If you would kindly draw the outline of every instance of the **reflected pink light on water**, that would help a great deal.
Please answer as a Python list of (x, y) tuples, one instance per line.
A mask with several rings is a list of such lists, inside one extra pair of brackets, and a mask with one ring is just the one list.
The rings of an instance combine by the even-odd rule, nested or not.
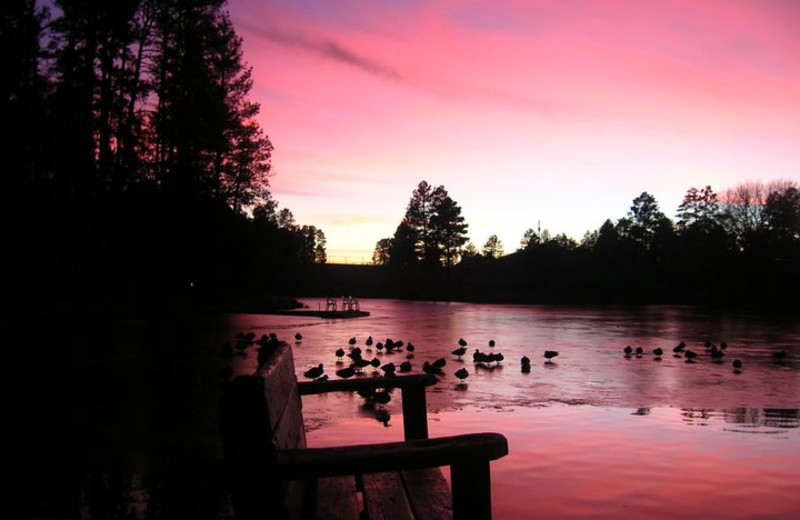
[[(749, 432), (729, 431), (731, 414), (713, 412), (706, 426), (698, 427), (684, 421), (682, 409), (655, 408), (640, 416), (627, 409), (556, 405), (508, 410), (465, 409), (429, 415), (431, 437), (490, 430), (502, 432), (509, 439), (510, 455), (492, 463), (493, 506), (495, 518), (796, 518), (800, 511), (800, 433), (798, 429), (751, 425)], [(397, 413), (386, 428), (370, 418), (351, 419), (309, 433), (309, 445), (316, 446), (394, 441), (402, 439), (402, 420)], [(310, 399), (305, 406), (314, 407), (322, 404)]]
[[(355, 336), (363, 349), (365, 337), (401, 339), (415, 343), (414, 372), (424, 362), (444, 356), (448, 361), (439, 383), (427, 390), (431, 437), (492, 430), (507, 436), (511, 454), (491, 464), (495, 518), (592, 518), (625, 519), (658, 518), (800, 518), (800, 366), (797, 362), (800, 328), (796, 321), (675, 306), (611, 307), (500, 305), (362, 300), (360, 306), (372, 316), (355, 320), (325, 320), (280, 316), (236, 316), (229, 331), (249, 330), (289, 337), (301, 329), (304, 341), (293, 348), (299, 378), (305, 369), (322, 362), (332, 378), (336, 367), (334, 351)], [(393, 415), (387, 428), (375, 420), (373, 411), (356, 395), (306, 396), (303, 411), (311, 447), (402, 440), (402, 423), (399, 394), (385, 407)], [(470, 358), (475, 350), (502, 352), (507, 359), (496, 368), (479, 367)], [(727, 358), (723, 364), (713, 363), (703, 345), (706, 340), (728, 342)], [(682, 340), (700, 355), (694, 364), (672, 355), (672, 348)], [(461, 336), (468, 341), (468, 353), (461, 362), (450, 354)], [(235, 373), (247, 373), (253, 370), (254, 358), (236, 359)], [(399, 363), (407, 353), (379, 354), (373, 350), (365, 355)], [(788, 351), (793, 361), (777, 365), (770, 354), (780, 348)], [(627, 345), (644, 347), (644, 356), (625, 359), (622, 349)], [(453, 373), (462, 366), (471, 372), (466, 385), (459, 385)], [(519, 360), (524, 354), (532, 359), (531, 373), (520, 372)], [(746, 368), (739, 374), (732, 372), (729, 360), (741, 357)], [(561, 352), (549, 365), (542, 356), (546, 348)], [(659, 346), (665, 351), (662, 361), (655, 361), (651, 350)], [(497, 341), (494, 350), (488, 347), (489, 338)]]

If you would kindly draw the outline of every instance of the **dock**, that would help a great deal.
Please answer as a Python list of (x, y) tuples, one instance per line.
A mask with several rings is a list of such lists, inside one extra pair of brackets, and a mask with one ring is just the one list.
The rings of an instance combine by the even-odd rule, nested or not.
[(341, 298), (341, 306), (336, 298), (327, 297), (324, 311), (321, 308), (321, 304), (319, 310), (303, 309), (293, 309), (274, 311), (273, 314), (296, 316), (317, 317), (327, 319), (346, 319), (364, 317), (370, 316), (370, 312), (361, 310), (359, 300), (348, 296)]
[(356, 310), (331, 310), (333, 311), (321, 310), (297, 309), (295, 310), (283, 310), (270, 312), (273, 314), (280, 315), (297, 316), (316, 317), (328, 319), (347, 319), (371, 316), (368, 311)]

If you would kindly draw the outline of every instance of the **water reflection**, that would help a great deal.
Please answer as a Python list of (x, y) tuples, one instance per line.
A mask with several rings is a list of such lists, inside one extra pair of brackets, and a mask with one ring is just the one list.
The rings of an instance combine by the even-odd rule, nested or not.
[(745, 426), (749, 427), (735, 430), (748, 433), (768, 433), (774, 429), (793, 429), (800, 428), (800, 409), (767, 409), (739, 408), (720, 410), (684, 408), (681, 413), (684, 422), (690, 425), (703, 426), (712, 425), (714, 421)]
[[(292, 317), (238, 315), (168, 323), (126, 322), (101, 331), (92, 325), (69, 336), (58, 326), (59, 344), (15, 351), (1, 390), (11, 398), (9, 427), (13, 440), (2, 472), (16, 500), (10, 517), (117, 518), (221, 518), (230, 512), (220, 478), (213, 403), (231, 377), (255, 370), (256, 354), (224, 346), (238, 332), (271, 333), (289, 339), (302, 330), (303, 342), (293, 345), (298, 375), (321, 362), (333, 377), (337, 348), (347, 349), (349, 338), (392, 338), (416, 345), (414, 355), (370, 351), (384, 363), (410, 361), (416, 373), (425, 361), (448, 359), (440, 382), (428, 392), (432, 436), (492, 430), (508, 435), (512, 453), (497, 463), (492, 475), (496, 519), (525, 517), (529, 511), (518, 508), (521, 496), (531, 496), (542, 518), (693, 518), (800, 517), (795, 483), (800, 481), (800, 354), (800, 325), (735, 315), (717, 315), (680, 307), (614, 308), (570, 308), (377, 301), (361, 301), (372, 317), (361, 320), (323, 320)], [(394, 398), (384, 406), (366, 405), (357, 394), (306, 397), (304, 411), (311, 445), (400, 440), (403, 417)], [(709, 337), (728, 341), (728, 352), (744, 359), (742, 374), (733, 374), (729, 366), (710, 362), (702, 343)], [(700, 354), (698, 363), (688, 364), (670, 355), (675, 344), (684, 339)], [(473, 364), (472, 349), (505, 354), (502, 364)], [(625, 359), (622, 349), (625, 345), (644, 346), (644, 357)], [(463, 337), (470, 347), (461, 361), (451, 354)], [(558, 363), (545, 363), (544, 350), (559, 350)], [(659, 345), (668, 354), (657, 364), (649, 353)], [(464, 386), (454, 373), (462, 367), (470, 372)], [(520, 370), (522, 356), (530, 358), (529, 372)], [(774, 360), (773, 351), (787, 351), (787, 359)]]

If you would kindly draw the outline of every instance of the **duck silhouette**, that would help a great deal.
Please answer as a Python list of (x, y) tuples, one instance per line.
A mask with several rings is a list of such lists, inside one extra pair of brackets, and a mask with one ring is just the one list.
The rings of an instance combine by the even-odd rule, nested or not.
[(552, 363), (553, 358), (558, 356), (559, 352), (558, 351), (546, 350), (543, 355), (546, 359), (547, 361), (545, 362), (549, 363)]
[(424, 361), (422, 367), (422, 371), (427, 374), (432, 375), (443, 375), (442, 369), (431, 364), (427, 361)]
[(697, 357), (697, 353), (691, 350), (686, 349), (684, 353), (685, 358), (687, 363), (694, 363), (695, 358)]
[(400, 362), (399, 371), (405, 373), (412, 371), (412, 365), (410, 361), (405, 361), (401, 363)]
[(466, 378), (469, 377), (469, 372), (465, 369), (467, 368), (459, 368), (454, 374), (460, 381), (460, 383), (464, 383)]
[(341, 362), (342, 358), (344, 357), (345, 353), (344, 349), (340, 348), (335, 351), (335, 355), (336, 355), (338, 361)]
[(466, 352), (466, 347), (460, 347), (450, 352), (454, 355), (460, 360), (462, 357)]
[(300, 334), (299, 332), (295, 334), (295, 341), (298, 343), (302, 342), (303, 337), (301, 333)]
[(374, 401), (379, 404), (384, 405), (391, 401), (391, 394), (387, 391), (376, 391), (373, 397)]
[(377, 421), (382, 423), (384, 427), (389, 427), (390, 416), (389, 412), (383, 408), (379, 408), (375, 413), (375, 418)]
[(468, 346), (467, 345), (467, 341), (462, 338), (461, 337), (458, 341), (459, 346), (464, 347)]
[(351, 365), (349, 367), (337, 370), (336, 375), (341, 378), (346, 379), (350, 378), (354, 376), (356, 372), (354, 367), (355, 366)]
[(318, 366), (310, 368), (303, 373), (304, 377), (311, 379), (316, 379), (323, 375), (324, 370), (322, 362)]
[(663, 349), (661, 348), (657, 348), (653, 350), (653, 353), (655, 357), (655, 359), (660, 360), (663, 354)]
[(623, 351), (626, 357), (630, 357), (633, 351), (633, 348), (629, 345), (623, 349)]
[(491, 339), (490, 341), (489, 339), (488, 346), (490, 347), (494, 347), (496, 345), (495, 340)]
[(732, 363), (733, 370), (735, 374), (741, 373), (742, 367), (743, 369), (743, 364), (741, 360), (739, 359), (734, 359)]

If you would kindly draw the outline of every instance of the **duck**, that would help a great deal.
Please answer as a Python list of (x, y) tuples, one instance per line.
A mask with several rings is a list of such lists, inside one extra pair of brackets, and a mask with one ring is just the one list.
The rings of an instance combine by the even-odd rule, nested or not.
[(369, 366), (371, 365), (371, 361), (363, 359), (364, 358), (357, 358), (359, 359), (355, 359), (352, 365), (357, 373), (361, 373), (365, 367)]
[(636, 347), (635, 351), (636, 357), (640, 357), (642, 356), (644, 351), (642, 347), (640, 346), (638, 347)]
[(673, 348), (673, 353), (678, 354), (684, 351), (686, 347), (685, 341), (681, 341), (677, 346)]
[(548, 363), (552, 363), (552, 358), (553, 358), (559, 355), (559, 352), (556, 351), (546, 350), (543, 355), (547, 360), (546, 362)]
[(373, 397), (374, 401), (379, 404), (384, 405), (391, 401), (391, 394), (387, 391), (376, 391)]
[(735, 374), (741, 373), (741, 369), (743, 368), (743, 364), (741, 360), (739, 359), (734, 359), (732, 363), (733, 370)]
[(466, 347), (460, 347), (450, 352), (454, 355), (460, 360), (462, 357), (466, 352)]
[(491, 347), (495, 347), (496, 344), (494, 339), (490, 339), (488, 343), (488, 346)]
[(305, 371), (303, 375), (309, 379), (316, 379), (323, 375), (324, 370), (322, 362), (315, 367), (313, 367)]
[(633, 351), (633, 347), (632, 347), (629, 345), (623, 349), (623, 351), (626, 357), (630, 357)]
[(371, 348), (374, 343), (374, 341), (371, 335), (366, 339), (365, 343), (366, 347), (367, 350), (371, 350)]
[(303, 337), (301, 333), (300, 334), (299, 332), (295, 334), (295, 341), (298, 343), (302, 342)]
[(453, 374), (461, 381), (459, 382), (463, 384), (466, 378), (469, 377), (469, 372), (465, 369), (467, 368), (460, 368)]
[(375, 418), (377, 421), (382, 423), (385, 427), (389, 427), (390, 416), (389, 412), (383, 408), (379, 408), (375, 413)]
[(341, 362), (342, 358), (344, 357), (345, 353), (344, 349), (340, 348), (335, 351), (335, 354), (338, 360)]
[(686, 358), (686, 362), (689, 363), (693, 363), (695, 358), (697, 357), (697, 353), (691, 350), (685, 350), (684, 354)]
[(405, 361), (399, 364), (399, 371), (403, 373), (406, 373), (411, 371), (412, 369), (412, 365), (410, 361)]
[(442, 374), (442, 370), (438, 367), (434, 366), (427, 361), (424, 361), (422, 367), (422, 371), (427, 374), (432, 375), (440, 375)]
[(396, 368), (395, 364), (390, 362), (380, 367), (384, 372), (385, 376), (391, 376), (395, 375), (396, 369)]
[(355, 337), (351, 337), (348, 341), (348, 345), (349, 344), (351, 348), (355, 346), (357, 342), (357, 341)]
[(354, 367), (355, 366), (351, 365), (349, 367), (337, 370), (336, 375), (341, 378), (346, 379), (350, 378), (354, 376), (356, 372)]
[(660, 360), (662, 355), (663, 355), (663, 349), (659, 347), (653, 350), (653, 353), (655, 357), (655, 359)]
[(468, 346), (467, 345), (467, 341), (462, 338), (461, 337), (458, 341), (459, 346), (464, 347)]

